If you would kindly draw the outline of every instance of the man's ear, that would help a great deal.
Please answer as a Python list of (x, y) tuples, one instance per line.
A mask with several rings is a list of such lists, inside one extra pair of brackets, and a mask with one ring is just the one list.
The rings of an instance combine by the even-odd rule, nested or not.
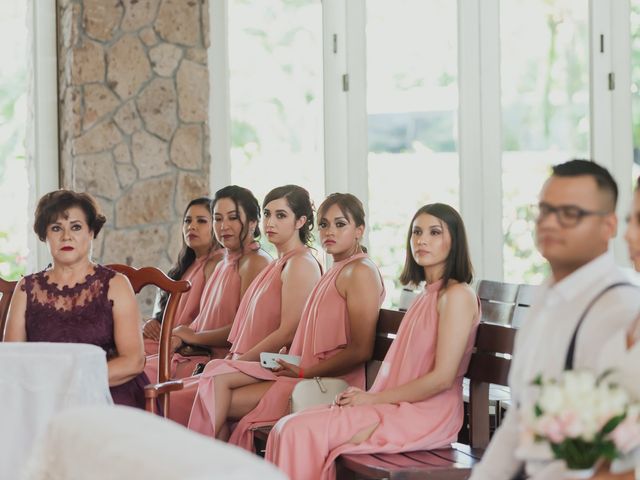
[(617, 233), (618, 223), (618, 219), (616, 213), (612, 213), (605, 216), (603, 220), (604, 229), (605, 228), (610, 239), (616, 238)]

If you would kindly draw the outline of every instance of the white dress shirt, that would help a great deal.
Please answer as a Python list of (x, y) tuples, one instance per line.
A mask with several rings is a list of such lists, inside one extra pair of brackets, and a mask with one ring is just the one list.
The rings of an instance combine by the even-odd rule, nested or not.
[[(528, 409), (535, 402), (535, 391), (530, 382), (541, 372), (545, 377), (558, 375), (564, 368), (567, 351), (578, 321), (591, 301), (608, 286), (615, 283), (629, 281), (628, 276), (616, 266), (611, 253), (605, 253), (577, 270), (556, 284), (549, 278), (539, 289), (528, 316), (516, 336), (514, 354), (509, 375), (513, 406), (507, 413), (500, 427), (496, 432), (482, 460), (472, 473), (471, 480), (510, 480), (522, 466), (522, 459), (516, 458), (516, 449), (520, 440), (520, 417), (517, 406)], [(574, 368), (589, 368), (597, 370), (599, 353), (604, 343), (617, 332), (627, 327), (637, 316), (640, 311), (640, 292), (636, 287), (620, 286), (605, 293), (591, 308), (578, 332), (575, 349)]]

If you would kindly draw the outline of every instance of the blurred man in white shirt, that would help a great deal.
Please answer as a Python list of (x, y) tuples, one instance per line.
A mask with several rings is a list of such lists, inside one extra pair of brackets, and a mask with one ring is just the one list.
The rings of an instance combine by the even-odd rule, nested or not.
[[(539, 250), (549, 263), (551, 274), (540, 289), (527, 318), (517, 335), (509, 379), (513, 403), (502, 424), (495, 434), (482, 460), (472, 473), (471, 480), (509, 480), (515, 477), (524, 465), (533, 460), (526, 451), (518, 450), (521, 432), (520, 409), (530, 408), (535, 399), (531, 382), (540, 373), (549, 376), (558, 375), (564, 368), (570, 343), (580, 318), (594, 299), (613, 284), (628, 282), (626, 274), (615, 265), (613, 256), (608, 250), (609, 241), (616, 236), (617, 222), (615, 211), (617, 199), (617, 185), (607, 170), (593, 162), (582, 160), (573, 160), (554, 167), (552, 176), (546, 181), (540, 193), (536, 226), (536, 242)], [(640, 309), (640, 292), (633, 286), (621, 285), (606, 291), (590, 308), (577, 334), (573, 363), (575, 368), (595, 368), (598, 351), (609, 337), (632, 322)]]

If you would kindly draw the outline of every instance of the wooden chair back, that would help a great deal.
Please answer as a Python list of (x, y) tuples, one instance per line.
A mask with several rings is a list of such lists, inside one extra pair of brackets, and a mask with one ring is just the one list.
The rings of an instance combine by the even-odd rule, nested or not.
[(529, 308), (532, 304), (537, 292), (540, 287), (536, 285), (520, 284), (518, 288), (518, 292), (516, 298), (516, 303), (511, 324), (514, 328), (520, 328), (528, 312)]
[(4, 337), (4, 333), (5, 327), (9, 306), (13, 293), (18, 282), (16, 281), (10, 281), (0, 278), (0, 341), (3, 341)]
[[(173, 280), (160, 270), (154, 267), (144, 267), (139, 269), (123, 264), (112, 264), (107, 266), (112, 269), (127, 276), (136, 294), (140, 292), (143, 287), (150, 285), (155, 286), (169, 293), (168, 300), (163, 314), (159, 349), (158, 378), (149, 380), (160, 383), (170, 380), (170, 367), (171, 357), (170, 346), (171, 334), (174, 324), (176, 311), (181, 295), (192, 287), (189, 281), (183, 280), (177, 281)], [(163, 405), (163, 411), (167, 414), (169, 410), (169, 394), (164, 394), (159, 397)], [(148, 400), (148, 410), (155, 412), (155, 401)]]
[(401, 322), (404, 315), (403, 311), (380, 309), (376, 330), (376, 335), (373, 354), (371, 359), (366, 366), (366, 386), (368, 390), (372, 386), (381, 364), (391, 344), (395, 338)]
[(470, 379), (469, 398), (469, 431), (470, 447), (475, 448), (486, 448), (490, 439), (489, 398), (489, 390), (490, 384), (506, 386), (508, 382), (508, 376), (516, 331), (512, 326), (481, 322), (478, 327), (474, 349), (467, 372), (465, 376)]
[(516, 304), (517, 293), (519, 288), (517, 284), (506, 283), (487, 280), (481, 280), (478, 285), (477, 292), (481, 302), (482, 312), (482, 321), (498, 324), (506, 325), (510, 325), (512, 320)]

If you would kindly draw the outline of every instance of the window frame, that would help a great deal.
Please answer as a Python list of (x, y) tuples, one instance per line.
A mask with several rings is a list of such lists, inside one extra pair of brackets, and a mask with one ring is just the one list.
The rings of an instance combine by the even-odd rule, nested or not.
[[(460, 198), (461, 214), (465, 221), (477, 278), (486, 278), (499, 281), (503, 280), (502, 173), (502, 114), (500, 46), (500, 0), (458, 0), (458, 48), (459, 128), (458, 148), (460, 167)], [(326, 192), (348, 191), (361, 198), (368, 214), (368, 165), (366, 91), (366, 0), (322, 0), (323, 9), (324, 161)], [(629, 2), (601, 2), (597, 0), (583, 0), (589, 2), (591, 157), (612, 171), (621, 187), (617, 213), (623, 219), (631, 200), (631, 177), (633, 154), (631, 127), (631, 92), (623, 85), (630, 85), (631, 77)], [(227, 24), (228, 0), (211, 0), (209, 4), (212, 23), (209, 55), (211, 90), (210, 110), (211, 166), (211, 191), (230, 183), (229, 136), (230, 127)], [(621, 227), (613, 244), (617, 261), (629, 266)], [(616, 75), (616, 89), (609, 91), (608, 73)], [(348, 75), (348, 92), (343, 89), (343, 75)], [(600, 35), (604, 36), (605, 51), (600, 54)]]
[[(60, 188), (58, 109), (58, 86), (57, 17), (56, 2), (43, 2), (31, 0), (27, 8), (27, 24), (29, 29), (30, 51), (29, 99), (32, 112), (28, 117), (28, 125), (26, 137), (26, 148), (28, 175), (30, 182), (28, 211), (34, 211), (38, 199), (46, 193)], [(28, 255), (27, 271), (36, 271), (45, 267), (50, 262), (50, 254), (45, 244), (32, 235), (28, 235), (28, 251), (36, 254)]]

